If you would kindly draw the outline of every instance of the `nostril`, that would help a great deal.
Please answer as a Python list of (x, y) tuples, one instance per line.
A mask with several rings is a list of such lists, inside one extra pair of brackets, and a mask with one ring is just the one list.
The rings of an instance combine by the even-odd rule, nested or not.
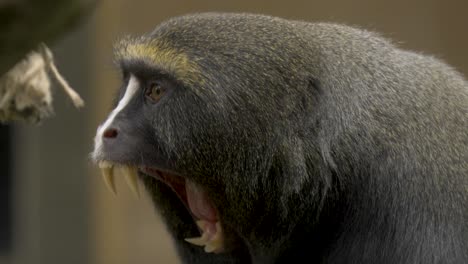
[(103, 136), (105, 138), (116, 138), (118, 134), (118, 133), (117, 129), (111, 128), (109, 128), (104, 131)]

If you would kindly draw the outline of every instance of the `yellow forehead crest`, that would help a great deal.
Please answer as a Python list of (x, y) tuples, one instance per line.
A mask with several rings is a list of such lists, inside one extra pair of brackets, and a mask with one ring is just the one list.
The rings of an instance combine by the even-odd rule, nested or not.
[(116, 45), (115, 56), (117, 60), (141, 60), (150, 65), (168, 72), (175, 75), (175, 77), (181, 80), (181, 81), (190, 83), (198, 81), (200, 78), (198, 66), (195, 62), (191, 61), (187, 55), (163, 42), (155, 40), (151, 40), (139, 42), (123, 40)]

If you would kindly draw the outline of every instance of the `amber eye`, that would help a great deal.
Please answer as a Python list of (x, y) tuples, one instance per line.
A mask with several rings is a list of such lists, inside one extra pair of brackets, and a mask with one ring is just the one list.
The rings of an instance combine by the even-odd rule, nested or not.
[(165, 89), (159, 82), (151, 82), (146, 90), (145, 94), (148, 99), (153, 103), (155, 103), (159, 101), (165, 93), (166, 90)]

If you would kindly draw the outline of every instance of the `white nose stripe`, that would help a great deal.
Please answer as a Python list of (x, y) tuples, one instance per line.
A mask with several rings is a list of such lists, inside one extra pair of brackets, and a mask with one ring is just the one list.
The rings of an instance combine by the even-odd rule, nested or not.
[(95, 139), (95, 149), (99, 149), (102, 144), (102, 140), (103, 134), (112, 124), (115, 118), (128, 104), (137, 92), (139, 88), (139, 84), (138, 80), (135, 76), (131, 75), (123, 98), (119, 102), (117, 106), (110, 114), (104, 123), (98, 127), (97, 133)]

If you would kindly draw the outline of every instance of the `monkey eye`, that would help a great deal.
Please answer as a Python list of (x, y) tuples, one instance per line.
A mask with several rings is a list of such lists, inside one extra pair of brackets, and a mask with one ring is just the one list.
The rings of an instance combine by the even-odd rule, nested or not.
[(145, 92), (145, 96), (153, 103), (156, 103), (162, 98), (166, 91), (165, 87), (159, 82), (150, 82)]

